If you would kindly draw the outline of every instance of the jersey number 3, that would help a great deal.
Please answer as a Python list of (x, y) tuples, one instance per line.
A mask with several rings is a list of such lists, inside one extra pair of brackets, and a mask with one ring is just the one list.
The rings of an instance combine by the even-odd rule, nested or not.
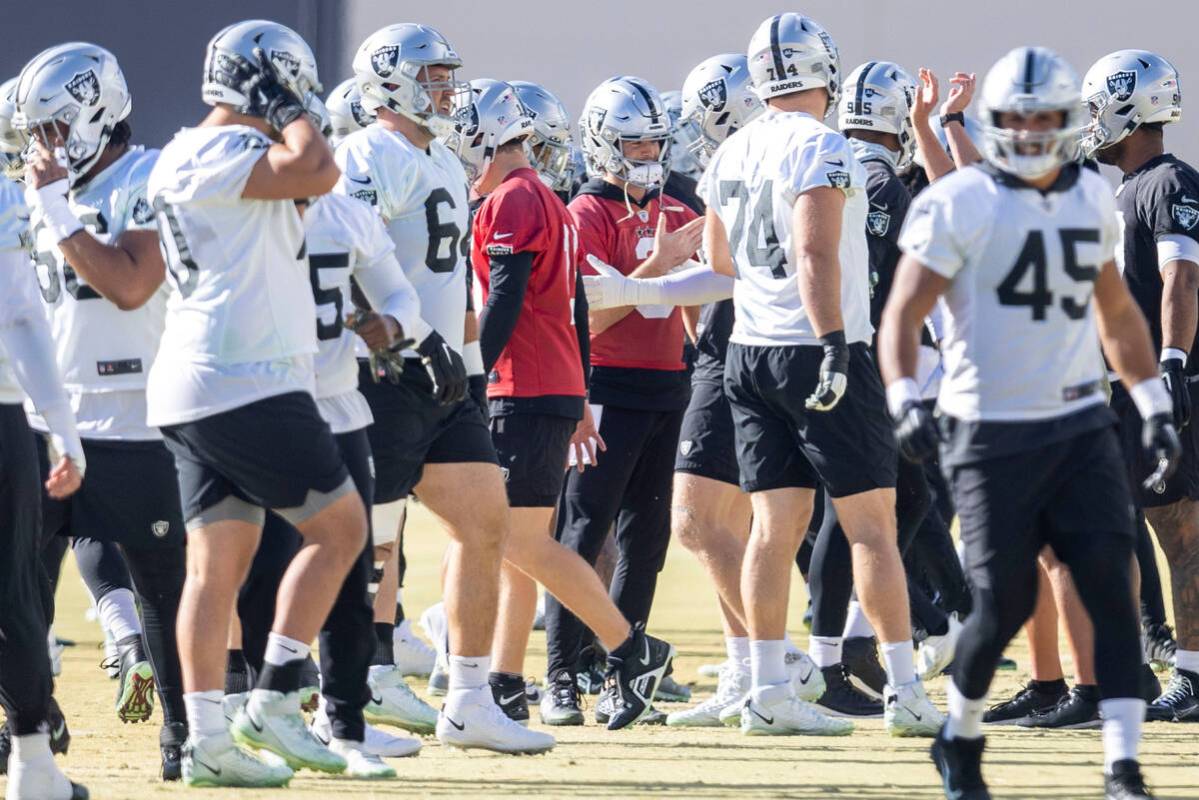
[[(1048, 287), (1048, 262), (1043, 231), (1033, 229), (1028, 235), (1013, 267), (996, 289), (999, 304), (1006, 306), (1026, 306), (1031, 308), (1032, 321), (1046, 321), (1048, 309), (1054, 305), (1054, 296)], [(1099, 244), (1101, 235), (1097, 229), (1064, 228), (1058, 230), (1064, 271), (1069, 278), (1078, 283), (1093, 284), (1099, 274), (1099, 266), (1078, 263), (1078, 244)], [(1061, 296), (1059, 304), (1062, 310), (1072, 321), (1085, 317), (1093, 288), (1088, 286), (1085, 296), (1080, 300), (1068, 295)], [(1020, 288), (1031, 271), (1031, 286), (1028, 290)]]

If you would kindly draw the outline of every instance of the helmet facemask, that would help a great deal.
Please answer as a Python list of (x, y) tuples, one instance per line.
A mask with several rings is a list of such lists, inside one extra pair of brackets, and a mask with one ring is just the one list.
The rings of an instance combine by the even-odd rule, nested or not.
[[(1069, 109), (1032, 109), (1021, 111), (1014, 109), (1010, 111), (993, 111), (988, 126), (984, 127), (987, 158), (1008, 172), (1024, 179), (1039, 179), (1064, 165), (1077, 160), (1083, 128), (1074, 124), (1073, 115)], [(1002, 127), (1000, 121), (1003, 113), (1017, 113), (1029, 118), (1043, 111), (1056, 111), (1062, 114), (1062, 125), (1056, 128), (1040, 131)]]
[(27, 163), (38, 154), (39, 147), (52, 153), (54, 158), (67, 170), (69, 183), (73, 186), (92, 169), (103, 153), (112, 135), (112, 128), (105, 126), (89, 131), (86, 125), (80, 123), (79, 108), (69, 104), (46, 118), (31, 120), (18, 116), (13, 121), (25, 138), (25, 147), (20, 159)]
[(572, 180), (571, 153), (569, 145), (535, 133), (530, 139), (529, 146), (530, 161), (545, 185), (553, 191), (567, 191), (571, 186)]
[[(470, 102), (470, 84), (456, 79), (456, 64), (428, 64), (421, 62), (406, 60), (399, 63), (390, 80), (381, 83), (381, 87), (388, 96), (384, 106), (414, 121), (436, 138), (445, 139), (454, 135), (458, 124), (454, 110)], [(448, 70), (448, 76), (443, 79), (430, 79), (429, 70), (435, 66)], [(403, 107), (407, 104), (394, 102), (394, 96), (403, 93), (405, 89), (409, 95), (411, 111)], [(435, 101), (434, 94), (449, 92), (448, 97), (442, 97), (440, 104)]]

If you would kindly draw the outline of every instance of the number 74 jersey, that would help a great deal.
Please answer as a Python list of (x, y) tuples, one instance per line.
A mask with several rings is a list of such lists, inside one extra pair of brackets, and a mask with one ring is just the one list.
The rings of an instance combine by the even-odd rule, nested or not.
[(467, 179), (458, 158), (438, 141), (431, 141), (426, 151), (418, 148), (402, 135), (375, 124), (349, 135), (337, 148), (336, 161), (343, 174), (334, 191), (368, 203), (381, 216), (394, 243), (396, 259), (420, 297), (422, 316), (456, 351), (462, 351), (467, 293), (467, 274), (470, 243), (470, 215)]
[(1112, 261), (1118, 236), (1113, 190), (1103, 178), (1091, 170), (1068, 165), (1052, 188), (1042, 193), (986, 165), (964, 168), (934, 183), (913, 201), (900, 237), (900, 249), (952, 283), (939, 301), (945, 323), (941, 344), (945, 373), (937, 403), (945, 413), (965, 421), (1034, 421), (1063, 416), (1104, 402), (1104, 367), (1092, 299), (1094, 283), (1104, 265)]

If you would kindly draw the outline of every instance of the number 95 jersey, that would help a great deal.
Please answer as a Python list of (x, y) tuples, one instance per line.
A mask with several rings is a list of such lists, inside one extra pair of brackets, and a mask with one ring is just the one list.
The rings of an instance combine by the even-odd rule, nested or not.
[(396, 258), (421, 299), (422, 316), (457, 352), (462, 353), (467, 293), (467, 274), (470, 243), (470, 215), (467, 179), (458, 158), (436, 139), (424, 151), (401, 134), (373, 124), (346, 137), (336, 150), (336, 161), (343, 174), (334, 190), (372, 205), (383, 220), (394, 243)]
[(1103, 266), (1112, 260), (1118, 236), (1113, 192), (1102, 176), (1071, 164), (1044, 194), (987, 165), (963, 168), (934, 183), (914, 200), (900, 237), (900, 249), (952, 283), (939, 301), (944, 321), (942, 348), (945, 374), (937, 403), (946, 414), (965, 421), (1033, 421), (1063, 416), (1106, 401), (1103, 390), (1104, 368), (1092, 301), (1093, 285)]

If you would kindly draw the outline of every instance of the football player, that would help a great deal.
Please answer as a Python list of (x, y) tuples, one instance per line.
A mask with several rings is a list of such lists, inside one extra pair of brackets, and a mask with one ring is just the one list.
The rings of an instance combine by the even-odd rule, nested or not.
[(881, 641), (887, 676), (885, 714), (888, 731), (896, 735), (933, 735), (939, 718), (916, 674), (904, 574), (897, 546), (894, 515), (896, 462), (881, 383), (867, 348), (873, 332), (869, 318), (866, 175), (847, 140), (820, 122), (840, 96), (842, 76), (835, 42), (816, 21), (789, 12), (765, 20), (751, 39), (747, 55), (752, 82), (769, 110), (717, 150), (700, 186), (709, 207), (705, 250), (717, 271), (735, 276), (735, 319), (726, 361), (725, 388), (733, 411), (741, 488), (750, 493), (756, 525), (746, 550), (741, 583), (751, 643), (752, 692), (740, 715), (745, 734), (849, 734), (852, 724), (828, 717), (798, 699), (786, 673), (784, 635), (790, 574), (818, 484), (827, 488), (852, 547), (854, 582), (861, 602)]
[[(1164, 149), (1163, 127), (1180, 119), (1182, 109), (1177, 70), (1164, 57), (1147, 51), (1123, 50), (1105, 56), (1088, 69), (1081, 92), (1092, 116), (1083, 148), (1102, 163), (1117, 166), (1125, 176), (1116, 196), (1121, 238), (1115, 258), (1134, 297), (1148, 321), (1155, 348), (1160, 352), (1160, 371), (1172, 398), (1175, 424), (1182, 433), (1183, 459), (1174, 475), (1139, 492), (1137, 498), (1170, 564), (1177, 637), (1174, 672), (1167, 690), (1149, 706), (1150, 719), (1199, 721), (1199, 427), (1190, 418), (1199, 363), (1188, 360), (1199, 338), (1199, 172)], [(1121, 431), (1132, 476), (1147, 471), (1143, 453), (1135, 447), (1142, 430), (1127, 385), (1113, 384), (1112, 406), (1121, 419)]]
[(325, 103), (332, 129), (330, 143), (335, 147), (351, 133), (362, 129), (374, 122), (374, 118), (363, 110), (361, 103), (361, 96), (354, 78), (348, 78), (333, 89), (326, 98)]
[[(403, 331), (416, 345), (403, 352), (405, 366), (395, 382), (373, 383), (366, 367), (360, 385), (376, 421), (368, 431), (376, 470), (375, 503), (395, 502), (413, 492), (442, 522), (453, 541), (448, 554), (444, 579), (450, 643), (448, 697), (436, 724), (437, 736), (446, 744), (515, 753), (542, 752), (554, 746), (553, 737), (523, 728), (508, 718), (495, 703), (488, 685), (489, 659), (504, 542), (508, 528), (508, 510), (496, 454), (479, 406), (466, 396), (467, 382), (462, 356), (466, 317), (466, 254), (470, 248), (468, 184), (460, 160), (437, 139), (455, 133), (454, 98), (469, 89), (453, 77), (461, 59), (439, 32), (421, 24), (398, 24), (375, 31), (359, 48), (352, 64), (364, 107), (378, 122), (349, 136), (336, 151), (344, 175), (336, 190), (364, 201), (382, 218), (396, 247), (396, 258), (420, 297), (423, 321)], [(473, 502), (461, 503), (468, 492)]]
[[(24, 66), (15, 91), (14, 124), (29, 140), (25, 165), (36, 266), (41, 293), (55, 338), (58, 363), (75, 404), (77, 420), (94, 471), (79, 493), (65, 502), (46, 501), (42, 519), (46, 533), (73, 537), (77, 562), (96, 603), (101, 622), (115, 641), (119, 672), (116, 711), (123, 723), (149, 720), (155, 683), (163, 700), (162, 776), (177, 781), (186, 729), (175, 622), (184, 578), (184, 524), (173, 460), (158, 431), (146, 424), (146, 378), (163, 330), (166, 301), (164, 266), (145, 186), (158, 153), (130, 144), (131, 99), (120, 67), (112, 53), (89, 43), (70, 43), (45, 50)], [(146, 625), (139, 622), (130, 575)], [(53, 461), (41, 445), (43, 472)], [(33, 415), (32, 427), (44, 431), (45, 423)]]
[[(614, 522), (620, 556), (610, 591), (623, 616), (637, 626), (646, 623), (669, 541), (670, 458), (676, 443), (688, 392), (687, 373), (682, 359), (683, 329), (680, 311), (667, 305), (612, 308), (589, 313), (591, 379), (589, 385), (590, 409), (609, 454), (597, 464), (567, 476), (558, 540), (594, 564)], [(670, 118), (656, 90), (638, 78), (620, 77), (605, 81), (590, 94), (582, 115), (582, 141), (589, 160), (603, 175), (586, 183), (569, 205), (583, 254), (592, 254), (634, 278), (661, 275), (689, 258), (697, 249), (703, 222), (693, 212), (660, 190), (666, 178), (671, 130)], [(582, 724), (575, 684), (585, 625), (552, 596), (546, 603), (549, 698), (542, 706), (543, 720), (566, 724)], [(613, 709), (619, 697), (607, 691), (596, 704), (597, 719), (618, 718), (628, 709)]]
[[(307, 114), (303, 97), (320, 89), (312, 50), (294, 31), (276, 23), (254, 20), (225, 27), (208, 43), (202, 97), (213, 109), (198, 126), (181, 130), (162, 151), (150, 177), (147, 191), (159, 222), (171, 287), (165, 330), (147, 386), (148, 423), (160, 427), (175, 458), (188, 533), (188, 577), (179, 614), (180, 651), (190, 732), (184, 754), (183, 777), (189, 785), (272, 786), (286, 784), (299, 767), (335, 773), (345, 770), (347, 761), (312, 736), (300, 715), (301, 667), (364, 543), (368, 527), (363, 506), (330, 429), (313, 402), (313, 355), (317, 350), (314, 306), (302, 224), (296, 205), (331, 190), (339, 174), (328, 145)], [(247, 704), (227, 727), (221, 704), (229, 611), (256, 549), (267, 508), (279, 514), (300, 531), (305, 541), (284, 575), (261, 672)], [(231, 734), (248, 747), (276, 752), (286, 763), (260, 761), (235, 744)]]
[[(6, 612), (0, 616), (0, 702), (6, 713), (7, 794), (13, 798), (35, 797), (50, 800), (87, 800), (88, 790), (65, 777), (53, 758), (52, 717), (57, 707), (52, 698), (51, 668), (45, 646), (53, 598), (38, 563), (41, 537), (39, 505), (42, 489), (55, 500), (64, 500), (79, 489), (86, 466), (86, 457), (57, 364), (55, 348), (28, 261), (28, 213), (19, 185), (0, 175), (0, 347), (0, 447), (3, 451), (0, 510), (3, 515), (5, 557), (0, 560), (0, 600)], [(21, 404), (27, 395), (49, 432), (55, 460), (43, 487), (38, 487), (38, 452)]]
[[(1130, 576), (1134, 537), (1131, 496), (1111, 412), (1106, 408), (1100, 345), (1129, 390), (1144, 421), (1142, 444), (1151, 465), (1168, 473), (1181, 454), (1169, 395), (1157, 374), (1145, 323), (1113, 261), (1119, 234), (1111, 192), (1100, 176), (1074, 164), (1083, 117), (1077, 75), (1057, 54), (1043, 48), (1017, 48), (1003, 57), (988, 74), (981, 89), (986, 163), (962, 169), (932, 185), (915, 200), (899, 242), (905, 254), (884, 314), (880, 353), (899, 446), (906, 457), (920, 461), (942, 443), (942, 465), (949, 471), (976, 602), (959, 639), (949, 691), (949, 717), (931, 751), (948, 798), (990, 798), (981, 774), (985, 696), (1000, 654), (1032, 610), (1037, 592), (1037, 555), (1047, 543), (1068, 566), (1095, 627), (1096, 662), (1102, 693), (1107, 798), (1150, 798), (1135, 758), (1145, 709), (1138, 688), (1140, 649)], [(919, 327), (939, 297), (944, 319), (945, 376), (940, 392), (941, 427), (922, 403), (914, 379)], [(1003, 348), (981, 346), (976, 330), (1001, 336)]]

